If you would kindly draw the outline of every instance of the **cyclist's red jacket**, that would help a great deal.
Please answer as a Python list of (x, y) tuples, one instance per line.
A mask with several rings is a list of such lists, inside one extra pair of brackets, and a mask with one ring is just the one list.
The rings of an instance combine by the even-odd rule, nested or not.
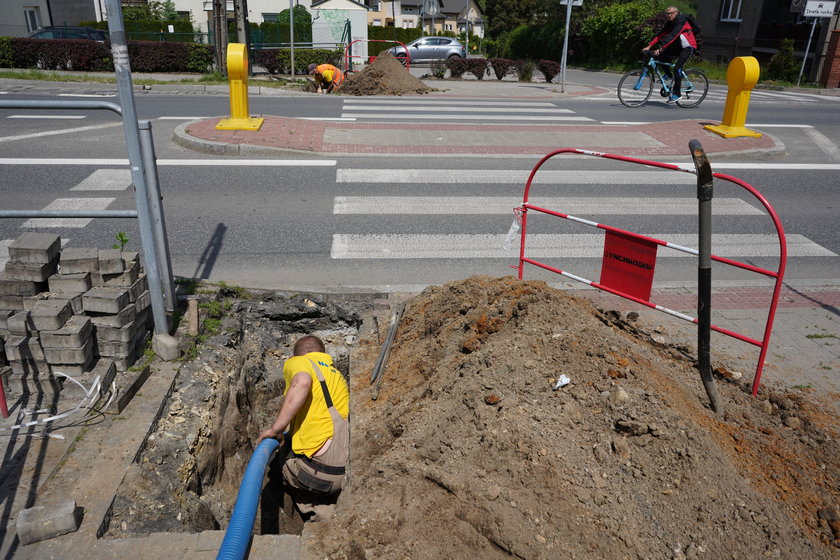
[(660, 42), (660, 49), (664, 50), (676, 41), (678, 41), (681, 35), (685, 36), (686, 40), (692, 48), (697, 49), (697, 41), (692, 27), (687, 18), (683, 14), (679, 14), (673, 20), (666, 23), (661, 32), (648, 44), (647, 48), (649, 49), (658, 42)]

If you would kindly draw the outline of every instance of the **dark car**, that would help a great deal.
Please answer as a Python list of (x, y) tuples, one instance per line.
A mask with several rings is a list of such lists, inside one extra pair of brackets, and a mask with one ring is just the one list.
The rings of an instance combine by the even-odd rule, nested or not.
[(449, 37), (421, 37), (406, 44), (406, 48), (404, 48), (400, 45), (393, 47), (387, 50), (405, 65), (406, 59), (406, 49), (408, 53), (407, 57), (412, 63), (453, 58), (457, 57), (462, 58), (466, 58), (466, 51), (462, 44), (456, 39)]
[(29, 38), (38, 39), (82, 39), (100, 41), (109, 41), (109, 36), (107, 32), (95, 28), (76, 26), (51, 26), (37, 29), (28, 35)]

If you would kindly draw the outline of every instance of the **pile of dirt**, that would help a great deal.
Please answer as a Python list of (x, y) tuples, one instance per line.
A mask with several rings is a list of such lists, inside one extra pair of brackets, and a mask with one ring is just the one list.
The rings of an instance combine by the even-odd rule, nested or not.
[[(605, 312), (540, 282), (477, 277), (428, 289), (409, 300), (375, 401), (368, 374), (385, 336), (382, 332), (361, 340), (352, 358), (351, 397), (352, 433), (351, 482), (331, 520), (307, 525), (302, 536), (314, 559), (497, 558), (552, 559), (840, 558), (840, 449), (837, 442), (838, 421), (801, 392), (775, 392), (764, 387), (756, 399), (749, 394), (749, 381), (718, 380), (725, 415), (711, 412), (695, 365), (685, 352), (656, 342), (618, 312)], [(570, 385), (553, 389), (561, 373), (572, 379)]]
[(368, 95), (396, 95), (429, 93), (434, 90), (426, 85), (419, 79), (409, 73), (394, 56), (387, 51), (378, 56), (374, 61), (361, 72), (350, 74), (341, 90), (345, 94), (361, 96)]

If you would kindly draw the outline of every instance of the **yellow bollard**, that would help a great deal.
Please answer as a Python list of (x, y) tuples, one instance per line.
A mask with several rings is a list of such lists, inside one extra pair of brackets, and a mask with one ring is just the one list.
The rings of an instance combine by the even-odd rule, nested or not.
[(260, 129), (264, 118), (250, 118), (249, 111), (247, 84), (247, 76), (248, 60), (245, 44), (232, 43), (228, 45), (227, 58), (227, 65), (229, 80), (231, 114), (230, 118), (220, 120), (215, 129), (220, 130), (249, 130), (256, 131)]
[(746, 128), (745, 124), (751, 92), (758, 80), (759, 74), (759, 65), (757, 59), (753, 57), (736, 57), (730, 62), (727, 72), (727, 78), (728, 90), (722, 123), (718, 125), (705, 125), (704, 129), (709, 130), (725, 138), (746, 137), (761, 137), (762, 134)]

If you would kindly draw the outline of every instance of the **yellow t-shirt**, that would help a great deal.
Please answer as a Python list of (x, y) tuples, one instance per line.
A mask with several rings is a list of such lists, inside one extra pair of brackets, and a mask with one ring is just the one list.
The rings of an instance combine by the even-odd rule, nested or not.
[(332, 359), (327, 353), (312, 352), (302, 356), (292, 357), (285, 361), (283, 373), (287, 392), (295, 373), (306, 372), (311, 376), (312, 388), (309, 396), (300, 410), (291, 422), (290, 431), (292, 435), (292, 449), (294, 453), (306, 455), (310, 458), (333, 434), (333, 423), (327, 407), (322, 389), (310, 359), (317, 364), (325, 380), (334, 405), (338, 412), (346, 419), (349, 414), (349, 389), (344, 378), (333, 365)]

